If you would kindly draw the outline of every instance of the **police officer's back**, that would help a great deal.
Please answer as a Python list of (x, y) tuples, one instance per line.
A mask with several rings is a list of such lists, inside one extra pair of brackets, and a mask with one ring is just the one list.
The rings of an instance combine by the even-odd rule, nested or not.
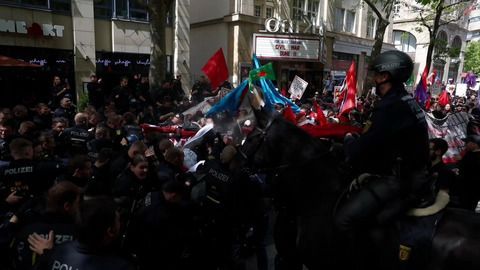
[(74, 241), (65, 243), (54, 248), (46, 257), (42, 258), (42, 262), (38, 269), (74, 269), (83, 270), (87, 269), (91, 270), (116, 269), (120, 270), (129, 269), (133, 269), (132, 265), (127, 261), (118, 256), (115, 251), (114, 244), (119, 235), (120, 229), (120, 222), (115, 203), (111, 200), (106, 198), (95, 198), (84, 201), (80, 204), (79, 213), (77, 223), (78, 238)]
[(84, 113), (77, 113), (74, 118), (75, 126), (65, 129), (64, 133), (65, 139), (65, 143), (67, 147), (69, 155), (72, 156), (79, 154), (87, 154), (87, 144), (93, 137), (88, 130), (87, 126), (88, 120), (88, 116)]
[(47, 197), (47, 203), (46, 212), (39, 215), (33, 220), (24, 220), (20, 219), (14, 241), (11, 244), (13, 255), (14, 265), (16, 269), (32, 269), (38, 258), (36, 254), (33, 254), (29, 247), (28, 237), (34, 233), (47, 238), (50, 231), (53, 231), (55, 239), (53, 244), (58, 245), (73, 240), (75, 231), (74, 226), (74, 217), (77, 211), (80, 192), (80, 188), (68, 181), (62, 181), (50, 188)]

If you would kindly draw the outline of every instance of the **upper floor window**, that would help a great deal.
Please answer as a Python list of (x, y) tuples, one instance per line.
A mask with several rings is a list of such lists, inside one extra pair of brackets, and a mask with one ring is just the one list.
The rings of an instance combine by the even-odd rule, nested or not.
[(366, 36), (369, 38), (375, 38), (377, 25), (377, 20), (378, 20), (373, 14), (369, 13), (368, 16), (367, 27), (367, 31)]
[(46, 9), (54, 11), (58, 11), (64, 13), (70, 13), (71, 11), (71, 1), (69, 0), (0, 0), (0, 4), (5, 4), (25, 7), (29, 8), (35, 8)]
[(254, 8), (254, 16), (259, 17), (261, 17), (262, 13), (261, 15), (262, 11), (262, 6), (258, 5), (255, 5)]
[(393, 17), (396, 18), (394, 17), (398, 17), (400, 16), (400, 12), (401, 6), (400, 0), (395, 0), (393, 6)]
[(272, 18), (273, 16), (273, 7), (266, 7), (266, 18)]
[(94, 0), (94, 9), (95, 17), (102, 18), (116, 18), (134, 20), (147, 21), (149, 20), (149, 16), (147, 8), (148, 4), (148, 0)]
[(293, 0), (293, 3), (292, 8), (293, 14), (292, 18), (298, 20), (300, 20), (304, 14), (305, 2), (305, 0)]
[(342, 32), (347, 32), (354, 33), (355, 31), (355, 16), (356, 16), (355, 12), (341, 8), (335, 8), (335, 18), (334, 27), (335, 31)]
[(308, 6), (307, 13), (310, 20), (315, 21), (318, 16), (319, 8), (319, 1), (315, 0), (309, 0), (308, 2)]
[(407, 53), (414, 53), (416, 50), (416, 46), (417, 42), (415, 36), (408, 32), (395, 30), (393, 32), (394, 40), (394, 44), (396, 48), (397, 49)]

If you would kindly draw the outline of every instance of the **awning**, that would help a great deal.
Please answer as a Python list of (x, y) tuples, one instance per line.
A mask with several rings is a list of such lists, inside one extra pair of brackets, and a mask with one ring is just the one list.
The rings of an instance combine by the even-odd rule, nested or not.
[(33, 64), (20, 60), (5, 56), (1, 55), (0, 56), (0, 67), (8, 67), (6, 68), (13, 67), (23, 67), (34, 68), (41, 67), (40, 65), (34, 64)]

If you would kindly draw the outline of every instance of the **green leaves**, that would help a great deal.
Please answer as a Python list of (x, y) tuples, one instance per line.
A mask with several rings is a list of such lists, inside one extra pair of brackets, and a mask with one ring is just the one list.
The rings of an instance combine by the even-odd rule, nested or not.
[(467, 47), (465, 55), (465, 59), (464, 70), (472, 70), (475, 74), (479, 74), (480, 72), (480, 42), (471, 41)]

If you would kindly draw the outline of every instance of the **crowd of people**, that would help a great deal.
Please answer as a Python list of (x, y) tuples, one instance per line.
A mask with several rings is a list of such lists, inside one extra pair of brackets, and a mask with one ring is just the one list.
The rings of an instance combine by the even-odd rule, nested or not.
[[(238, 150), (239, 142), (227, 128), (221, 132), (210, 131), (197, 143), (187, 148), (182, 146), (181, 132), (161, 133), (143, 128), (142, 124), (173, 127), (194, 132), (207, 128), (215, 121), (200, 112), (182, 115), (185, 110), (217, 94), (218, 89), (211, 90), (207, 79), (203, 77), (195, 83), (189, 95), (184, 93), (180, 77), (164, 83), (159, 91), (151, 95), (147, 76), (137, 75), (131, 80), (125, 76), (114, 89), (106, 89), (99, 77), (92, 75), (88, 84), (88, 106), (80, 111), (73, 102), (73, 94), (67, 82), (62, 82), (59, 76), (54, 77), (50, 96), (29, 109), (21, 104), (0, 109), (0, 219), (0, 242), (2, 267), (9, 269), (61, 269), (65, 267), (75, 269), (147, 269), (156, 264), (160, 269), (242, 269), (248, 256), (255, 254), (258, 269), (268, 270), (265, 240), (268, 225), (269, 187), (264, 176), (234, 168), (233, 160)], [(475, 108), (475, 96), (465, 98), (452, 98), (450, 103), (440, 106), (433, 97), (429, 109), (435, 117), (441, 119), (455, 111), (464, 111), (472, 115), (466, 142), (466, 152), (454, 170), (442, 162), (442, 157), (449, 147), (443, 139), (430, 139), (430, 156), (433, 166), (431, 170), (437, 174), (441, 189), (448, 190), (460, 198), (457, 205), (474, 211), (478, 199), (476, 169), (480, 164), (479, 110)], [(335, 93), (326, 89), (295, 101), (302, 108), (293, 121), (298, 125), (320, 125), (318, 113), (325, 113), (325, 119), (331, 123), (345, 122), (362, 128), (368, 125), (369, 115), (376, 110), (380, 95), (371, 94), (357, 99), (357, 107), (345, 116), (338, 116)], [(253, 125), (245, 117), (246, 111), (241, 109), (236, 119), (241, 120), (240, 133)], [(278, 113), (284, 113), (287, 108), (277, 105)], [(221, 87), (228, 89), (232, 86), (226, 81)], [(207, 161), (198, 166), (197, 161)]]

